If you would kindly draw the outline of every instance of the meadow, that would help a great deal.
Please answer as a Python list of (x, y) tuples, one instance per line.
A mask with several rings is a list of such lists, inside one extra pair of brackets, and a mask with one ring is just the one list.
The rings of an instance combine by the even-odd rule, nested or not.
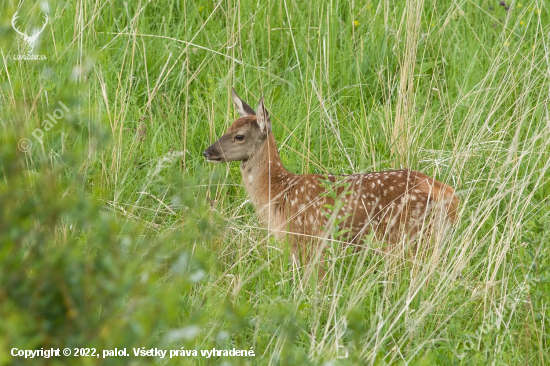
[[(127, 348), (130, 357), (68, 357), (34, 358), (31, 364), (358, 365), (548, 365), (550, 361), (550, 10), (544, 1), (432, 0), (387, 1), (295, 0), (136, 1), (100, 0), (23, 2), (3, 0), (0, 15), (0, 365), (29, 364), (30, 360), (10, 355), (11, 349), (94, 348), (100, 351)], [(277, 241), (264, 229), (243, 187), (238, 163), (209, 165), (201, 154), (238, 117), (231, 100), (232, 86), (253, 108), (264, 95), (283, 163), (290, 172), (347, 174), (409, 167), (453, 186), (461, 202), (458, 223), (446, 238), (411, 255), (407, 250), (384, 256), (367, 237), (362, 251), (351, 251), (336, 241), (328, 245), (329, 270), (322, 282), (291, 258), (289, 244)], [(133, 348), (198, 351), (198, 356), (134, 356)], [(254, 350), (254, 356), (200, 356), (200, 350)], [(29, 34), (43, 25), (47, 21), (32, 48), (14, 28)], [(38, 59), (22, 60), (17, 57), (32, 54)]]

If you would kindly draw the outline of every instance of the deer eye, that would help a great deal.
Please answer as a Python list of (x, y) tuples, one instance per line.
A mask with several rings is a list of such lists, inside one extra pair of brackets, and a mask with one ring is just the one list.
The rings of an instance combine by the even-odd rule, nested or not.
[(236, 135), (235, 138), (237, 141), (244, 141), (244, 136), (242, 135)]

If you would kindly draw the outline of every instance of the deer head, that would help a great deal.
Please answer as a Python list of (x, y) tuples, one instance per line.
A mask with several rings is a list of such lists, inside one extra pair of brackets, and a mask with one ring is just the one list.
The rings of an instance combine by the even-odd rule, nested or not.
[(266, 140), (271, 131), (271, 124), (269, 116), (263, 102), (264, 98), (261, 96), (257, 109), (257, 113), (237, 95), (234, 89), (232, 91), (232, 98), (240, 117), (228, 129), (224, 135), (205, 150), (203, 154), (209, 163), (217, 163), (235, 161), (248, 161), (258, 150), (258, 149)]
[(38, 37), (45, 28), (47, 24), (49, 19), (47, 15), (44, 16), (44, 24), (40, 30), (34, 30), (31, 36), (26, 34), (26, 29), (24, 33), (18, 29), (17, 30), (16, 21), (18, 17), (18, 10), (13, 16), (11, 23), (14, 30), (23, 37), (23, 39), (27, 45), (27, 53), (30, 54), (33, 50)]

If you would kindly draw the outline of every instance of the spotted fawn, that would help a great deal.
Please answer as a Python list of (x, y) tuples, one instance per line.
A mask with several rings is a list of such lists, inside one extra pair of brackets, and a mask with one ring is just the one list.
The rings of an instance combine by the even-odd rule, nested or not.
[(414, 240), (421, 236), (431, 236), (436, 230), (441, 231), (456, 222), (459, 201), (451, 187), (416, 171), (406, 169), (368, 173), (361, 173), (344, 176), (313, 174), (297, 175), (286, 170), (281, 161), (272, 131), (270, 118), (261, 97), (256, 112), (237, 95), (233, 88), (232, 98), (240, 117), (230, 126), (225, 134), (205, 150), (203, 154), (210, 163), (241, 161), (242, 178), (249, 196), (261, 218), (276, 238), (290, 240), (295, 251), (308, 261), (320, 242), (328, 238), (327, 229), (337, 221), (341, 234), (338, 240), (359, 246), (364, 235), (372, 234), (375, 240), (383, 241), (390, 248), (400, 242)]

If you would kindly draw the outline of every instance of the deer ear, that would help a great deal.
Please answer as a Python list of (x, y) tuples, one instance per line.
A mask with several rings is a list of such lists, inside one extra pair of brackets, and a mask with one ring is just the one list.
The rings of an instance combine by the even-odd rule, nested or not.
[(256, 114), (254, 110), (237, 95), (234, 88), (232, 88), (232, 98), (233, 100), (240, 117), (242, 117), (251, 116)]
[(257, 117), (257, 122), (260, 128), (260, 132), (268, 134), (271, 132), (271, 123), (268, 112), (264, 105), (264, 97), (262, 96), (259, 102), (256, 115)]

